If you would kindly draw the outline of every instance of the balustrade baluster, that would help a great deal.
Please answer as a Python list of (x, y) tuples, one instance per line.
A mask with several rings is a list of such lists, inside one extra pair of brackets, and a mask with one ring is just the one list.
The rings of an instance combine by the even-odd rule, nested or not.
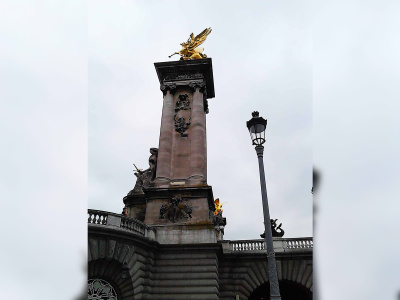
[[(232, 251), (264, 251), (267, 249), (266, 246), (265, 241), (260, 241), (254, 240), (256, 241), (231, 241), (229, 248)], [(291, 250), (313, 249), (313, 239), (283, 239), (282, 244), (284, 251)], [(143, 234), (145, 233), (145, 228), (141, 227), (139, 223), (135, 225), (135, 230)]]

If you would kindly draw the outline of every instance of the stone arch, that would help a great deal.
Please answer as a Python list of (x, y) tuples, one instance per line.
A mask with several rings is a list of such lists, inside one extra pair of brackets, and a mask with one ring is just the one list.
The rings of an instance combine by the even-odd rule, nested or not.
[[(280, 280), (279, 282), (281, 298), (283, 300), (312, 300), (313, 296), (312, 291), (304, 286), (296, 282), (288, 280)], [(268, 300), (271, 298), (269, 297), (270, 289), (269, 282), (266, 282), (258, 287), (252, 292), (248, 298), (248, 300)]]
[(88, 280), (95, 279), (99, 279), (104, 280), (110, 284), (114, 289), (117, 293), (118, 299), (133, 299), (133, 290), (131, 278), (129, 276), (124, 279), (121, 276), (122, 263), (112, 259), (97, 259), (89, 262), (88, 269)]
[[(221, 264), (219, 271), (220, 299), (233, 299), (237, 294), (242, 299), (249, 299), (250, 295), (259, 287), (265, 285), (269, 288), (268, 277), (268, 267), (266, 258), (260, 257), (256, 259), (252, 258), (237, 258), (226, 260)], [(285, 285), (290, 281), (309, 290), (312, 292), (312, 259), (299, 259), (287, 258), (277, 260), (277, 270), (279, 282)]]
[(312, 291), (313, 280), (312, 269), (312, 259), (288, 259), (286, 260), (281, 260), (277, 261), (277, 265), (278, 277), (279, 281), (285, 280), (294, 282), (299, 284)]
[[(150, 290), (151, 281), (149, 278), (149, 270), (153, 263), (153, 255), (151, 251), (147, 251), (139, 247), (132, 241), (128, 241), (124, 239), (115, 238), (103, 236), (94, 236), (89, 237), (88, 258), (89, 265), (88, 268), (89, 279), (94, 278), (103, 279), (115, 285), (116, 289), (120, 291), (121, 300), (128, 300), (146, 297)], [(122, 265), (126, 262), (129, 269), (129, 275), (126, 280), (121, 278), (121, 273)]]

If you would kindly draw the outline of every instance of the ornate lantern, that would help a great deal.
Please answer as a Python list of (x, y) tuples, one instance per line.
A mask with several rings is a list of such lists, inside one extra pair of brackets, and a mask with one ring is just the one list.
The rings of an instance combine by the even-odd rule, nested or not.
[(259, 112), (255, 110), (252, 114), (252, 120), (251, 118), (248, 122), (247, 120), (247, 126), (249, 130), (252, 141), (252, 144), (256, 146), (260, 146), (265, 143), (265, 131), (267, 124), (267, 120), (261, 117), (259, 117)]

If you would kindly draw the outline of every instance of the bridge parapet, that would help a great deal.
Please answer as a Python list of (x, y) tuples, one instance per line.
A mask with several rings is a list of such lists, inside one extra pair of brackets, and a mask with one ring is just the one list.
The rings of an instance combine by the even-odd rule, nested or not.
[(125, 216), (121, 214), (117, 214), (109, 212), (89, 209), (88, 212), (88, 224), (95, 226), (99, 226), (116, 227), (125, 230), (130, 231), (142, 236), (147, 237), (151, 239), (155, 239), (155, 229), (151, 228), (142, 222), (136, 219)]
[[(275, 252), (279, 253), (280, 252), (308, 252), (312, 251), (313, 247), (313, 237), (304, 237), (302, 238), (273, 238), (273, 241)], [(256, 239), (254, 240), (246, 240), (222, 241), (223, 250), (227, 253), (232, 252), (261, 253), (267, 253), (265, 241), (262, 239)]]

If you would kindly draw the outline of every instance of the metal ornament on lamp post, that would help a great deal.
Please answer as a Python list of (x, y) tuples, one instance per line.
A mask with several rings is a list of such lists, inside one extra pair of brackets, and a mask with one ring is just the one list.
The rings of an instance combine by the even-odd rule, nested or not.
[(263, 158), (263, 153), (264, 149), (263, 145), (265, 142), (265, 131), (267, 124), (267, 120), (259, 116), (259, 112), (255, 110), (252, 114), (252, 119), (246, 122), (249, 130), (253, 145), (255, 145), (255, 149), (258, 157), (259, 168), (261, 189), (264, 218), (265, 236), (265, 240), (267, 248), (268, 266), (268, 274), (270, 286), (270, 300), (281, 300), (276, 266), (275, 255), (273, 244), (272, 234), (268, 202), (265, 178)]

